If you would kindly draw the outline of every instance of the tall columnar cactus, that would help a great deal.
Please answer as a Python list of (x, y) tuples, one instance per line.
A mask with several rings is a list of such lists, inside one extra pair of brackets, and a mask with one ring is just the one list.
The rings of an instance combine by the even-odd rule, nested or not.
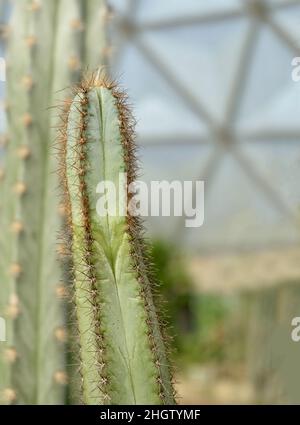
[(164, 342), (152, 297), (144, 246), (140, 234), (140, 224), (137, 217), (122, 213), (122, 208), (117, 207), (115, 216), (108, 212), (114, 210), (114, 200), (107, 192), (103, 201), (108, 213), (98, 215), (96, 189), (99, 183), (108, 181), (116, 185), (117, 205), (127, 197), (127, 184), (122, 185), (118, 189), (120, 173), (126, 173), (128, 186), (135, 178), (133, 127), (125, 97), (113, 84), (98, 76), (86, 80), (78, 90), (65, 117), (62, 135), (61, 168), (66, 194), (70, 231), (72, 236), (71, 251), (74, 273), (75, 299), (80, 347), (83, 400), (85, 404), (174, 404), (174, 396)]
[(61, 297), (66, 293), (57, 257), (63, 254), (63, 246), (57, 245), (57, 233), (60, 229), (63, 208), (59, 205), (53, 146), (57, 119), (49, 108), (65, 95), (60, 92), (78, 79), (82, 67), (88, 66), (93, 67), (101, 63), (105, 41), (104, 33), (105, 7), (103, 0), (19, 0), (14, 2), (11, 24), (6, 31), (8, 39), (7, 74), (7, 99), (8, 131), (4, 170), (1, 172), (0, 233), (0, 316), (7, 320), (7, 342), (0, 344), (0, 403), (41, 404), (59, 404), (64, 402), (66, 377), (64, 351), (63, 345), (66, 337), (65, 322)]

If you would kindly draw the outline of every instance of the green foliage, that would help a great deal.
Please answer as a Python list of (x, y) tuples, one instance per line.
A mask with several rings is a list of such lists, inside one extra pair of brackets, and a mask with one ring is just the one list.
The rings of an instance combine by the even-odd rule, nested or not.
[(199, 360), (203, 362), (212, 361), (220, 361), (224, 359), (225, 353), (225, 343), (226, 339), (225, 334), (225, 321), (229, 315), (229, 310), (225, 300), (219, 296), (208, 294), (204, 294), (198, 301), (198, 324), (199, 322), (198, 332), (199, 346), (198, 344)]
[(158, 296), (168, 302), (167, 313), (167, 320), (171, 326), (173, 341), (174, 354), (178, 361), (185, 364), (195, 362), (205, 362), (223, 359), (225, 355), (224, 334), (224, 321), (227, 317), (230, 309), (225, 299), (215, 295), (195, 293), (195, 289), (187, 270), (184, 257), (182, 253), (179, 249), (172, 245), (162, 241), (156, 240), (152, 246), (152, 254), (156, 278), (161, 284)]
[(193, 289), (191, 280), (186, 270), (184, 261), (180, 252), (176, 247), (160, 240), (154, 240), (151, 246), (151, 254), (154, 264), (154, 271), (156, 280), (161, 283), (156, 295), (159, 301), (163, 304), (167, 301), (168, 305), (165, 314), (171, 330), (175, 355), (180, 356), (186, 351), (185, 340), (189, 335), (194, 334), (196, 326), (196, 317), (193, 306)]

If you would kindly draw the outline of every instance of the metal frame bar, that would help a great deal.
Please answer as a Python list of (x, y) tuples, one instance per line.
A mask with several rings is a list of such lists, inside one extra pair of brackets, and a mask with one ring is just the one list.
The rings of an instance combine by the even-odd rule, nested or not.
[(275, 36), (277, 36), (292, 52), (298, 56), (300, 56), (300, 46), (296, 42), (285, 29), (284, 29), (276, 22), (275, 22), (273, 18), (269, 17), (268, 16), (267, 21), (266, 21), (273, 32)]
[(186, 87), (179, 80), (169, 68), (161, 59), (151, 47), (147, 45), (144, 41), (135, 39), (133, 42), (145, 59), (155, 68), (159, 71), (161, 76), (163, 76), (165, 80), (184, 101), (185, 103), (193, 113), (201, 119), (205, 121), (210, 128), (215, 128), (214, 120), (212, 117), (197, 97), (186, 89)]
[(240, 165), (242, 169), (249, 178), (252, 183), (256, 183), (256, 187), (260, 189), (273, 204), (277, 209), (281, 213), (289, 217), (291, 221), (299, 231), (299, 226), (298, 221), (293, 211), (287, 206), (285, 201), (282, 198), (280, 193), (259, 173), (258, 169), (254, 167), (251, 161), (243, 155), (242, 151), (236, 147), (233, 149), (231, 149), (232, 154)]
[(282, 1), (272, 5), (272, 10), (282, 9), (298, 5), (300, 5), (300, 1), (298, 0), (282, 0)]
[(259, 25), (256, 21), (252, 21), (247, 32), (245, 40), (242, 49), (239, 63), (231, 90), (229, 96), (227, 104), (227, 108), (225, 112), (225, 122), (229, 122), (231, 125), (235, 122), (237, 115), (238, 109), (242, 100), (249, 72), (250, 65), (252, 61), (255, 47), (258, 35)]
[(245, 141), (245, 142), (249, 141), (254, 142), (265, 142), (272, 141), (271, 143), (280, 141), (300, 143), (300, 127), (299, 130), (295, 130), (283, 129), (278, 131), (271, 129), (266, 129), (259, 131), (244, 131), (240, 133), (236, 131), (237, 138)]
[(211, 143), (211, 140), (207, 137), (199, 135), (192, 136), (188, 136), (183, 134), (176, 134), (172, 135), (158, 136), (155, 135), (151, 136), (151, 135), (137, 139), (140, 146), (145, 147), (156, 147), (154, 148), (160, 147), (173, 146), (171, 147), (178, 146), (187, 146), (185, 145), (191, 146), (206, 145)]
[(168, 19), (161, 19), (158, 21), (147, 21), (143, 22), (141, 26), (139, 26), (140, 31), (144, 31), (165, 30), (188, 26), (213, 23), (217, 23), (221, 21), (230, 19), (234, 19), (242, 17), (243, 13), (242, 9), (235, 9), (231, 10), (218, 12), (214, 12), (198, 15), (192, 16), (176, 17)]
[[(200, 180), (205, 182), (205, 199), (207, 200), (208, 197), (219, 167), (219, 166), (224, 154), (224, 150), (221, 146), (216, 146), (213, 152), (208, 159), (205, 166), (199, 175), (194, 181)], [(178, 218), (176, 229), (176, 237), (178, 240), (182, 240), (185, 238), (184, 229), (183, 223), (186, 217), (182, 216)]]

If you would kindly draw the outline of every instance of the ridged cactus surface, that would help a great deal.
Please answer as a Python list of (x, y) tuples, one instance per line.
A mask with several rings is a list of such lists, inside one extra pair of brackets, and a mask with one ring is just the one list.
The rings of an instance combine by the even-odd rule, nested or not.
[[(58, 183), (55, 168), (54, 140), (58, 114), (51, 109), (66, 93), (61, 91), (78, 80), (82, 67), (88, 66), (92, 68), (101, 64), (105, 42), (104, 31), (105, 8), (103, 0), (18, 0), (13, 3), (12, 19), (6, 32), (8, 45), (7, 66), (7, 96), (6, 105), (8, 120), (8, 135), (6, 139), (5, 164), (1, 180), (0, 223), (0, 316), (7, 320), (7, 342), (0, 345), (0, 403), (37, 404), (63, 404), (65, 400), (65, 385), (67, 381), (64, 344), (66, 339), (65, 319), (62, 301), (65, 291), (59, 260), (64, 253), (64, 246), (56, 243), (64, 209), (59, 204)], [(96, 40), (90, 48), (91, 39)]]
[[(71, 246), (75, 292), (75, 300), (80, 348), (83, 402), (87, 404), (173, 404), (174, 398), (171, 377), (165, 346), (152, 297), (144, 245), (140, 236), (141, 228), (138, 217), (123, 213), (124, 200), (126, 206), (127, 186), (135, 180), (135, 169), (133, 123), (126, 102), (126, 97), (110, 82), (98, 75), (85, 80), (78, 89), (65, 117), (62, 131), (61, 170), (66, 195), (69, 226), (72, 237)], [(106, 191), (102, 196), (107, 213), (102, 215), (97, 206), (100, 195), (96, 193), (98, 185), (107, 181), (116, 186), (117, 206), (114, 215), (115, 201)], [(126, 184), (119, 186), (120, 173), (127, 173)]]

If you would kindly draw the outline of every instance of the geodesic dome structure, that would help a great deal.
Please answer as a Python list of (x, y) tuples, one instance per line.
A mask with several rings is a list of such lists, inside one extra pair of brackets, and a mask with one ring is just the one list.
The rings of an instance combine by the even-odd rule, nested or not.
[(146, 180), (160, 179), (205, 180), (205, 223), (200, 229), (185, 229), (182, 220), (175, 217), (148, 220), (152, 232), (183, 242), (197, 252), (282, 248), (298, 244), (300, 232), (298, 213), (300, 190), (298, 182), (300, 165), (299, 136), (300, 85), (291, 79), (293, 57), (300, 56), (300, 2), (296, 0), (214, 0), (209, 2), (164, 0), (111, 0), (113, 37), (112, 42), (115, 73), (129, 90), (138, 122), (137, 128)]

